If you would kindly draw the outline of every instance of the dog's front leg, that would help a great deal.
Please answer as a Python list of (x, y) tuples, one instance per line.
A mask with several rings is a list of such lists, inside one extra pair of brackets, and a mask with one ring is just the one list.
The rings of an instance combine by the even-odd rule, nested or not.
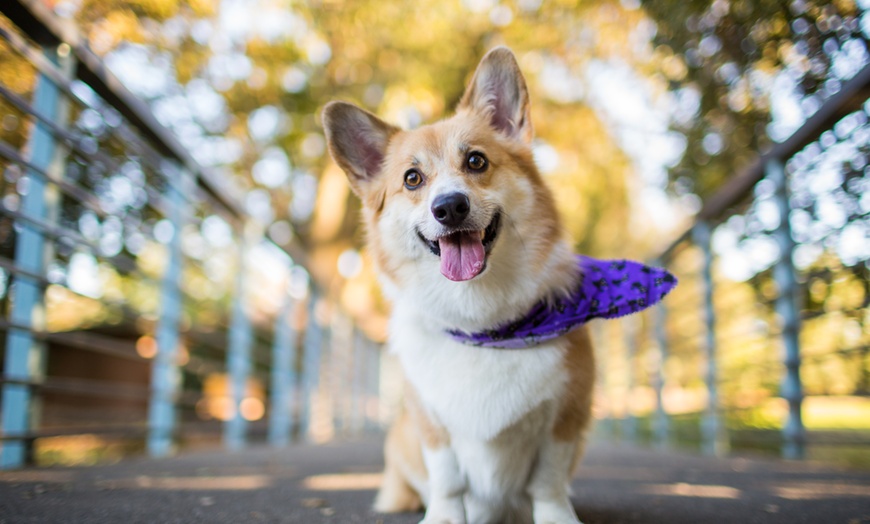
[(556, 440), (553, 436), (548, 436), (542, 444), (536, 465), (527, 488), (528, 493), (532, 500), (533, 518), (535, 524), (581, 524), (570, 501), (568, 484), (578, 449), (577, 442)]
[(424, 520), (419, 524), (465, 524), (466, 520), (463, 499), (466, 488), (466, 482), (459, 467), (455, 453), (448, 444), (437, 447), (429, 447), (424, 444), (423, 451), (424, 459), (429, 477), (429, 496), (428, 505)]
[(450, 444), (451, 440), (449, 433), (433, 414), (424, 407), (416, 391), (410, 384), (406, 384), (405, 393), (405, 404), (421, 438), (423, 461), (425, 465), (428, 478), (428, 485), (425, 517), (420, 524), (466, 524), (466, 518), (463, 500), (466, 489), (466, 480), (460, 469), (456, 455)]

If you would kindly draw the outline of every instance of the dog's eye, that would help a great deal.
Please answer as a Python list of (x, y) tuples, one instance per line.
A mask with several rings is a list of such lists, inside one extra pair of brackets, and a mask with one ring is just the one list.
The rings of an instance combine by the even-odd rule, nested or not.
[(473, 152), (468, 155), (467, 161), (467, 167), (471, 170), (476, 172), (480, 172), (486, 169), (488, 165), (488, 162), (486, 158), (482, 153), (477, 152)]
[(423, 178), (421, 174), (416, 169), (411, 169), (406, 172), (404, 176), (404, 184), (407, 189), (413, 190), (419, 187), (423, 183)]

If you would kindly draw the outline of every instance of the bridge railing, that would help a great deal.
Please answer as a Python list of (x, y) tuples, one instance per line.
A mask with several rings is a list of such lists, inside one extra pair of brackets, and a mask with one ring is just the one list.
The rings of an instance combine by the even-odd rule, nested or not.
[(180, 445), (218, 440), (231, 449), (260, 438), (280, 447), (296, 437), (327, 438), (336, 432), (360, 431), (378, 425), (380, 350), (312, 283), (300, 252), (273, 242), (222, 179), (199, 165), (178, 141), (158, 123), (145, 104), (126, 91), (67, 23), (55, 16), (39, 1), (9, 1), (0, 8), (0, 175), (0, 335), (2, 403), (0, 414), (0, 467), (12, 468), (84, 447), (93, 455), (144, 448), (153, 456), (167, 455)]
[(681, 283), (662, 305), (638, 321), (630, 316), (618, 325), (598, 327), (598, 335), (621, 347), (602, 362), (604, 398), (611, 397), (604, 426), (630, 439), (694, 446), (715, 455), (732, 448), (777, 450), (787, 457), (865, 454), (870, 441), (870, 309), (870, 168), (870, 68), (865, 67), (824, 103), (790, 138), (774, 146), (707, 200), (688, 229), (652, 261), (676, 273)]

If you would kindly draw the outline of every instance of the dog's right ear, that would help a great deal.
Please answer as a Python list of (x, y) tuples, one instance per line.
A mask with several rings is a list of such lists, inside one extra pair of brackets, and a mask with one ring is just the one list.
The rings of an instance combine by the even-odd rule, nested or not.
[(374, 115), (349, 103), (341, 102), (331, 102), (325, 106), (322, 115), (322, 120), (329, 150), (333, 158), (346, 173), (353, 189), (359, 196), (365, 191), (366, 185), (378, 176), (382, 170), (386, 150), (390, 139), (399, 129), (384, 122)]
[(487, 115), (493, 128), (512, 138), (519, 139), (527, 143), (532, 142), (533, 132), (530, 116), (529, 94), (524, 78), (514, 55), (508, 48), (500, 46), (493, 49), (484, 56), (477, 68), (471, 82), (457, 107), (457, 111), (466, 110), (474, 111)]

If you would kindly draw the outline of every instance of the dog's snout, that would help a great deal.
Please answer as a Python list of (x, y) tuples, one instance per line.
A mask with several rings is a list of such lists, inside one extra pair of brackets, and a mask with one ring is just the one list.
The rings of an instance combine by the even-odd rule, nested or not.
[(431, 207), (432, 214), (438, 222), (447, 227), (455, 227), (461, 224), (469, 214), (470, 210), (470, 203), (468, 198), (465, 194), (458, 192), (454, 192), (436, 197)]

